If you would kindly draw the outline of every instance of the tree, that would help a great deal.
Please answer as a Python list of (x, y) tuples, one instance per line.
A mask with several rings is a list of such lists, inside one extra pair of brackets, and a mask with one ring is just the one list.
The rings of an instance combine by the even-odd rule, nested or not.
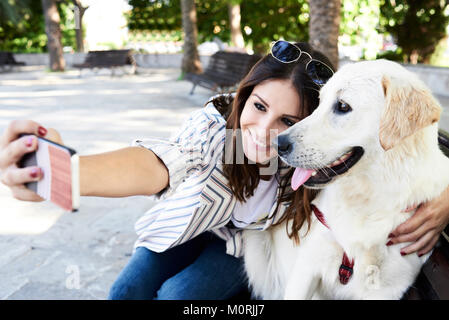
[(241, 29), (241, 21), (240, 4), (241, 0), (230, 0), (228, 4), (228, 12), (230, 24), (231, 42), (233, 46), (244, 50), (245, 45), (244, 44), (244, 40)]
[(182, 66), (181, 67), (183, 73), (202, 73), (202, 68), (197, 47), (198, 39), (196, 7), (195, 4), (195, 0), (181, 0), (182, 21), (182, 25), (184, 33), (184, 38)]
[(82, 24), (82, 20), (85, 12), (88, 8), (88, 5), (87, 7), (83, 7), (81, 1), (79, 0), (72, 0), (73, 5), (74, 3), (75, 9), (75, 16), (76, 24), (75, 28), (76, 32), (76, 36), (77, 52), (84, 52), (84, 41)]
[[(196, 0), (198, 38), (199, 42), (209, 41), (218, 36), (223, 42), (231, 42), (231, 30), (228, 4), (240, 2), (241, 18), (241, 27), (245, 45), (259, 53), (266, 53), (272, 41), (282, 38), (293, 41), (308, 41), (308, 31), (309, 9), (307, 0), (253, 0), (249, 1), (231, 0)], [(133, 8), (127, 16), (129, 30), (146, 30), (151, 31), (160, 30), (181, 30), (181, 20), (180, 0), (127, 0)]]
[(340, 19), (340, 11), (341, 5), (340, 0), (309, 0), (310, 11), (309, 32), (309, 43), (316, 49), (320, 51), (328, 57), (336, 69), (338, 67), (338, 42)]
[(449, 1), (433, 0), (381, 0), (381, 10), (382, 18), (380, 32), (388, 31), (395, 39), (397, 45), (401, 48), (404, 55), (404, 62), (410, 62), (414, 64), (421, 62), (428, 63), (431, 55), (434, 51), (440, 40), (446, 36), (446, 28), (449, 22), (449, 15), (447, 12), (449, 5)]
[(50, 59), (50, 69), (53, 71), (64, 71), (65, 67), (65, 63), (63, 55), (61, 39), (60, 18), (57, 6), (55, 0), (42, 0), (42, 6), (44, 14), (45, 20), (45, 30), (47, 37), (47, 46)]

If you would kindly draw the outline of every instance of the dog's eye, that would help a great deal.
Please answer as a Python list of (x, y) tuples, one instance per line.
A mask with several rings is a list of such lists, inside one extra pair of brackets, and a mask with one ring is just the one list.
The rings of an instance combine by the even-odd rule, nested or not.
[(343, 101), (339, 100), (336, 104), (335, 107), (335, 111), (338, 113), (346, 113), (352, 111), (352, 109), (350, 105)]

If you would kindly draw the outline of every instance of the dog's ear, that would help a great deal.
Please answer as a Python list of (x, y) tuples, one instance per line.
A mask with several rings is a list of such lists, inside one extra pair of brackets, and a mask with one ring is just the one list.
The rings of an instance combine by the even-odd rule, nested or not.
[(380, 143), (384, 150), (389, 150), (403, 139), (411, 135), (417, 131), (436, 122), (440, 119), (441, 107), (429, 90), (419, 83), (414, 83), (413, 80), (408, 79), (390, 78), (385, 75), (382, 79), (382, 86), (384, 91), (386, 103), (385, 109), (381, 118), (379, 135)]

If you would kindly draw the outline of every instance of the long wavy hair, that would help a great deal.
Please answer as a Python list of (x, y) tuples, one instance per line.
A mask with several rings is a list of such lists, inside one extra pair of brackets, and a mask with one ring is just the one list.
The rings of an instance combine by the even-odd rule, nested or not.
[[(319, 103), (319, 88), (306, 73), (305, 68), (310, 58), (305, 54), (301, 55), (300, 59), (293, 63), (283, 63), (278, 61), (269, 54), (259, 60), (241, 82), (234, 97), (230, 96), (219, 96), (211, 101), (217, 109), (227, 120), (226, 129), (232, 129), (234, 132), (240, 128), (240, 116), (247, 100), (256, 86), (267, 80), (290, 80), (297, 92), (301, 102), (300, 119), (305, 118), (315, 110)], [(291, 232), (287, 229), (289, 237), (294, 239), (295, 243), (299, 243), (299, 230), (305, 221), (310, 225), (311, 208), (310, 204), (316, 195), (315, 191), (301, 187), (296, 191), (287, 192), (287, 188), (294, 171), (293, 167), (278, 182), (281, 190), (277, 203), (276, 212), (282, 202), (290, 203), (285, 213), (278, 223), (288, 220), (293, 222)], [(236, 135), (233, 135), (233, 163), (225, 163), (223, 156), (223, 170), (234, 196), (241, 202), (254, 195), (254, 191), (260, 182), (259, 166), (250, 163), (244, 155), (244, 164), (236, 165)], [(303, 50), (307, 52), (314, 58), (332, 67), (331, 61), (321, 53), (312, 49), (307, 43), (294, 43)]]

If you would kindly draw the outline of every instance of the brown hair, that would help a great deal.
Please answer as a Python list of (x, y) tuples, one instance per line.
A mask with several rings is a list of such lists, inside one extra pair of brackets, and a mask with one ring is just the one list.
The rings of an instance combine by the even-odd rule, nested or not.
[[(214, 105), (227, 121), (226, 129), (236, 130), (240, 128), (240, 116), (247, 100), (255, 87), (264, 81), (271, 79), (286, 79), (291, 81), (299, 96), (301, 104), (300, 118), (304, 118), (311, 114), (319, 104), (319, 88), (310, 78), (305, 71), (305, 67), (310, 58), (305, 54), (297, 61), (293, 63), (283, 63), (278, 61), (269, 54), (257, 62), (240, 84), (234, 98), (230, 96), (220, 96), (212, 100)], [(302, 187), (295, 192), (286, 192), (294, 170), (293, 167), (279, 182), (281, 190), (275, 213), (278, 209), (281, 202), (291, 203), (278, 224), (288, 219), (292, 221), (292, 231), (288, 236), (299, 244), (299, 237), (298, 232), (305, 221), (310, 222), (310, 216), (311, 212), (310, 203), (317, 193)], [(223, 160), (223, 170), (233, 194), (239, 201), (244, 202), (246, 198), (253, 196), (254, 192), (260, 181), (259, 169), (257, 165), (248, 163), (248, 159), (244, 155), (244, 164), (236, 166), (236, 138), (234, 134), (233, 141), (233, 161), (230, 165)], [(298, 47), (310, 54), (313, 58), (321, 61), (328, 65), (332, 66), (329, 60), (321, 53), (312, 49), (307, 43), (295, 43)]]

